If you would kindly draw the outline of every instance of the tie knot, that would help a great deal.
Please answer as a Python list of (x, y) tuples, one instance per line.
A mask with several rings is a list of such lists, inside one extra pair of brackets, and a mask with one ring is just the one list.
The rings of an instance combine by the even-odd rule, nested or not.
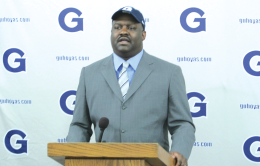
[(129, 63), (127, 62), (123, 62), (123, 67), (127, 69), (129, 65)]

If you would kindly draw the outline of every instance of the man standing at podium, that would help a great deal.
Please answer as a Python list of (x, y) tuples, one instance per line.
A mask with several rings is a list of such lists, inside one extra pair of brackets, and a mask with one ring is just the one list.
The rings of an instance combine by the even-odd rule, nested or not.
[(159, 143), (165, 150), (169, 151), (168, 130), (172, 136), (172, 144), (170, 147), (170, 154), (177, 159), (177, 166), (187, 166), (187, 160), (190, 155), (195, 139), (195, 128), (192, 120), (187, 98), (184, 79), (180, 67), (150, 55), (143, 50), (143, 42), (146, 38), (145, 23), (143, 16), (140, 12), (132, 7), (123, 7), (112, 15), (111, 43), (113, 50), (113, 54), (82, 69), (76, 97), (76, 102), (72, 121), (67, 138), (67, 142), (89, 142), (93, 132), (90, 126), (94, 123), (96, 139), (97, 140), (100, 130), (98, 126), (100, 117), (107, 117), (109, 120), (109, 125), (105, 131), (102, 138), (102, 142), (126, 142)]

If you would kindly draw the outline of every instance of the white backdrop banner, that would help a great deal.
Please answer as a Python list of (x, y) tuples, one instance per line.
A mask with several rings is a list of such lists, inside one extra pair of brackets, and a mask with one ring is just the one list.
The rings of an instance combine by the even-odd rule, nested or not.
[[(66, 0), (47, 0), (43, 1), (27, 0), (0, 0), (0, 7), (0, 138), (2, 142), (0, 146), (0, 166), (31, 166), (40, 165), (59, 166), (59, 164), (47, 156), (47, 142), (65, 142), (72, 116), (76, 94), (81, 68), (90, 64), (111, 54), (110, 34), (112, 22), (111, 17), (113, 13), (123, 6), (132, 6), (139, 10), (143, 13), (146, 23), (147, 38), (144, 42), (144, 49), (150, 54), (180, 66), (185, 77), (187, 93), (193, 119), (196, 126), (196, 140), (189, 161), (189, 166), (247, 165), (254, 166), (260, 164), (260, 44), (259, 40), (260, 36), (260, 1), (256, 0), (211, 0), (184, 0), (180, 1), (174, 0), (133, 0), (129, 2), (116, 0), (87, 1), (83, 0), (72, 1)], [(95, 143), (95, 136), (91, 136), (91, 142)]]

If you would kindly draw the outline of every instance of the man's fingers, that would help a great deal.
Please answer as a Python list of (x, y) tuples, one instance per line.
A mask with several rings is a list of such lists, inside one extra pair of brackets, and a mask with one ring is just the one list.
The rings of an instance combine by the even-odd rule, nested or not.
[(177, 153), (177, 162), (176, 166), (182, 166), (182, 159), (181, 155), (178, 155)]
[(177, 158), (177, 161), (176, 166), (182, 166), (182, 164), (181, 160)]
[(176, 166), (181, 166), (182, 162), (180, 158), (182, 156), (180, 155), (176, 152), (172, 152), (170, 153), (172, 157), (176, 160)]
[(170, 152), (171, 156), (176, 160), (176, 166), (188, 166), (187, 161), (187, 159), (181, 154), (177, 152)]

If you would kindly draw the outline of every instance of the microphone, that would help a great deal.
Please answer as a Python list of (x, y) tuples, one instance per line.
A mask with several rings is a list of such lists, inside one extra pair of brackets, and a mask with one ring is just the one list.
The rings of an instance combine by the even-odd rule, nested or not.
[(109, 123), (109, 119), (105, 117), (102, 117), (99, 121), (99, 127), (101, 132), (99, 136), (98, 142), (101, 142), (104, 130), (106, 129)]

